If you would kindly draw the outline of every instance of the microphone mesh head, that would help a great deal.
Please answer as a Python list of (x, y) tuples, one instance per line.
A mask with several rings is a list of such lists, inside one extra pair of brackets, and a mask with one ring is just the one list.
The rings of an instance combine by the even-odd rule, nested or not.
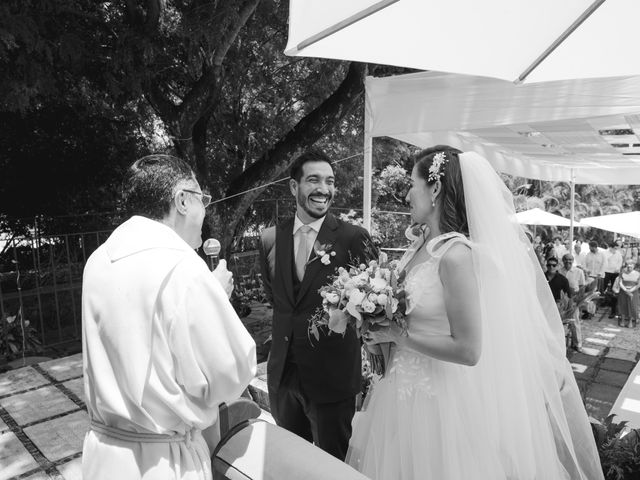
[(215, 256), (219, 255), (221, 248), (221, 244), (217, 239), (213, 238), (209, 238), (204, 242), (202, 247), (205, 254), (209, 256)]

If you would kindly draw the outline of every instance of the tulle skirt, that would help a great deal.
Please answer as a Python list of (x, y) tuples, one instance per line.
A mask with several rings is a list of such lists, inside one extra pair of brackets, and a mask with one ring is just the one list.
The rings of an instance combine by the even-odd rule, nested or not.
[(407, 351), (397, 351), (385, 377), (373, 385), (362, 410), (354, 418), (354, 427), (347, 460), (349, 464), (373, 480), (455, 480), (459, 479), (496, 480), (509, 478), (499, 461), (491, 426), (483, 414), (481, 402), (475, 401), (470, 367), (440, 361)]

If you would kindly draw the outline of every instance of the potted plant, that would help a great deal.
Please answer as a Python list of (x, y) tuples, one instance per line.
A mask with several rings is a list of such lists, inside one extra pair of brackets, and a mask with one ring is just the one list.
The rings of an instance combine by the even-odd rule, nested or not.
[(13, 360), (20, 357), (24, 358), (28, 354), (30, 355), (42, 353), (42, 348), (41, 343), (36, 330), (31, 324), (29, 320), (25, 319), (22, 313), (22, 307), (18, 311), (15, 315), (6, 315), (1, 318), (0, 339), (0, 354), (5, 356), (5, 360)]
[(634, 480), (640, 478), (640, 429), (630, 429), (626, 426), (627, 422), (613, 423), (614, 414), (607, 417), (602, 423), (591, 418), (591, 423), (603, 470), (606, 480)]

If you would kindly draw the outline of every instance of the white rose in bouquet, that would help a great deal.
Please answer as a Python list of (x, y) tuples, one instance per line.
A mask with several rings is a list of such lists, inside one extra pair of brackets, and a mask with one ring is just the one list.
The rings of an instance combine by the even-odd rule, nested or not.
[(324, 298), (326, 299), (329, 304), (337, 305), (338, 304), (340, 300), (340, 295), (337, 293), (333, 292), (329, 292), (327, 293), (326, 293)]
[(380, 293), (386, 288), (388, 284), (386, 280), (383, 278), (375, 278), (371, 280), (371, 284), (372, 290), (376, 293)]
[(349, 294), (349, 303), (350, 303), (356, 306), (361, 305), (366, 296), (366, 294), (360, 290), (356, 288), (352, 290), (351, 290)]
[(375, 303), (374, 303), (367, 298), (363, 300), (361, 306), (364, 312), (367, 313), (372, 313), (375, 311), (376, 307)]

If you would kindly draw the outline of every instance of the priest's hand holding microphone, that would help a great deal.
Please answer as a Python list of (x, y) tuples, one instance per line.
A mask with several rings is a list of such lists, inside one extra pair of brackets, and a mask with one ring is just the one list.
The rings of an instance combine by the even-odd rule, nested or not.
[(233, 274), (227, 268), (227, 264), (225, 259), (218, 260), (218, 256), (220, 252), (221, 246), (218, 240), (213, 238), (209, 238), (204, 242), (202, 247), (209, 260), (209, 266), (214, 275), (223, 287), (228, 297), (230, 297), (234, 289)]

